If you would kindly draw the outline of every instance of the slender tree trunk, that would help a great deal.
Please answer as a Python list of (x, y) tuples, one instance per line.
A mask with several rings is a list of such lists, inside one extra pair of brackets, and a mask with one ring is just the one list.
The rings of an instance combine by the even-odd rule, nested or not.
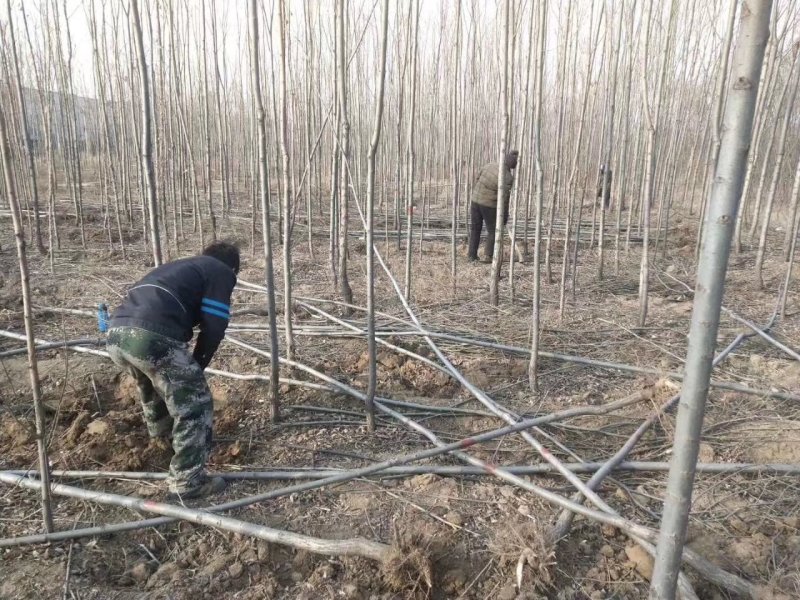
[(536, 393), (538, 389), (538, 358), (540, 335), (540, 326), (541, 240), (541, 233), (544, 187), (541, 135), (542, 123), (542, 108), (544, 77), (545, 39), (547, 35), (547, 1), (543, 0), (538, 3), (539, 13), (539, 30), (535, 86), (535, 112), (532, 125), (533, 129), (536, 181), (536, 206), (535, 215), (533, 293), (531, 355), (528, 368), (529, 385), (532, 392)]
[[(645, 105), (644, 110), (647, 121), (648, 134), (645, 177), (645, 189), (642, 197), (643, 217), (643, 245), (640, 269), (639, 292), (639, 326), (644, 327), (646, 322), (648, 309), (649, 273), (649, 248), (650, 214), (654, 191), (654, 180), (656, 161), (656, 146), (657, 134), (667, 61), (675, 16), (675, 0), (670, 0), (669, 20), (664, 47), (661, 57), (654, 102), (652, 109), (648, 98), (648, 89), (646, 79), (647, 65), (642, 74), (642, 93)], [(645, 46), (644, 55), (648, 56), (650, 32), (645, 36)], [(652, 7), (648, 4), (647, 8), (648, 14), (647, 22), (649, 23)]]
[(779, 309), (779, 315), (783, 320), (786, 315), (786, 307), (795, 259), (798, 236), (800, 233), (800, 214), (797, 210), (798, 202), (800, 199), (800, 158), (799, 156), (795, 173), (793, 186), (791, 194), (792, 209), (791, 218), (787, 226), (787, 230), (790, 242), (787, 253), (785, 257), (787, 261), (786, 269)]
[(339, 167), (339, 201), (338, 205), (339, 227), (339, 246), (338, 250), (339, 272), (339, 289), (341, 300), (346, 303), (352, 303), (352, 291), (349, 283), (347, 262), (348, 258), (348, 217), (349, 203), (348, 176), (350, 147), (350, 125), (348, 113), (348, 102), (347, 91), (349, 79), (348, 75), (346, 38), (345, 34), (348, 15), (348, 0), (337, 0), (337, 24), (338, 54), (337, 59), (339, 112), (341, 123), (341, 138), (340, 143), (341, 159)]
[[(281, 162), (281, 155), (279, 137), (278, 131), (277, 100), (274, 63), (272, 58), (275, 54), (273, 46), (273, 32), (272, 25), (273, 15), (271, 11), (269, 18), (268, 25), (268, 37), (270, 60), (270, 76), (272, 93), (270, 95), (272, 115), (272, 123), (275, 143), (273, 145), (276, 169)], [(277, 178), (278, 195), (277, 199), (278, 225), (278, 241), (281, 246), (284, 242), (283, 237), (283, 220), (287, 217), (283, 213), (281, 200), (282, 196), (282, 186), (283, 180), (281, 176)]]
[[(600, 202), (600, 220), (598, 236), (598, 279), (602, 281), (604, 273), (605, 219), (606, 212), (610, 207), (605, 206), (605, 198), (611, 196), (612, 159), (614, 146), (614, 130), (616, 99), (616, 90), (622, 28), (623, 6), (619, 10), (619, 19), (617, 25), (617, 37), (613, 51), (610, 56), (612, 67), (611, 81), (607, 86), (607, 92), (610, 104), (608, 110), (607, 133), (604, 141), (605, 149), (605, 168), (602, 183), (602, 192)], [(607, 15), (609, 26), (606, 34), (610, 37), (612, 33), (610, 26), (612, 15)], [(620, 202), (618, 189), (616, 202)], [(626, 165), (622, 165), (623, 170)]]
[(707, 230), (698, 270), (686, 363), (686, 377), (683, 383), (675, 430), (673, 452), (650, 592), (651, 600), (673, 600), (676, 596), (676, 586), (680, 569), (709, 382), (717, 337), (724, 284), (738, 203), (741, 197), (747, 155), (750, 145), (759, 78), (769, 31), (770, 0), (747, 0), (742, 11), (739, 39), (734, 54), (726, 108), (719, 155), (708, 209)]
[[(40, 107), (41, 121), (43, 128), (40, 136), (44, 138), (47, 156), (48, 174), (48, 193), (47, 208), (48, 230), (48, 256), (51, 272), (54, 272), (54, 248), (60, 248), (60, 244), (55, 213), (55, 192), (56, 186), (54, 140), (52, 121), (52, 102), (47, 100), (45, 94), (42, 73), (46, 76), (49, 82), (52, 67), (50, 63), (51, 57), (51, 52), (43, 53), (46, 55), (43, 59), (44, 66), (41, 74), (34, 64), (34, 72)], [(21, 11), (26, 37), (27, 45), (31, 58), (35, 55), (25, 10)], [(46, 47), (50, 49), (51, 31), (47, 26), (46, 41)], [(46, 24), (49, 20), (49, 15), (45, 12), (43, 19)]]
[(269, 211), (266, 130), (266, 121), (260, 75), (258, 5), (257, 0), (250, 0), (250, 23), (252, 92), (255, 99), (257, 117), (259, 176), (259, 191), (262, 215), (262, 231), (265, 261), (265, 276), (267, 291), (267, 308), (269, 316), (270, 342), (270, 380), (271, 422), (278, 422), (280, 414), (279, 379), (279, 354), (273, 264), (273, 256), (271, 232), (271, 220)]
[[(313, 162), (310, 146), (310, 140), (314, 117), (314, 106), (312, 102), (312, 81), (315, 75), (312, 64), (312, 57), (314, 53), (314, 42), (309, 4), (304, 4), (306, 55), (305, 66), (306, 70), (305, 93), (306, 105), (305, 116), (305, 152), (311, 172), (306, 183), (306, 201), (307, 239), (309, 258), (313, 261), (315, 257), (313, 242), (312, 186), (312, 181), (317, 170), (316, 168), (319, 162)], [(316, 193), (320, 192), (318, 185)]]
[(455, 39), (453, 63), (452, 86), (451, 148), (452, 182), (451, 238), (451, 276), (454, 295), (455, 294), (457, 278), (457, 244), (460, 180), (461, 169), (459, 152), (460, 148), (458, 133), (459, 117), (459, 86), (461, 66), (460, 62), (461, 58), (460, 50), (461, 36), (461, 2), (456, 2), (455, 7)]
[(294, 344), (292, 322), (293, 305), (292, 301), (291, 260), (291, 228), (292, 218), (289, 154), (287, 141), (288, 131), (288, 98), (289, 92), (287, 84), (286, 67), (288, 61), (286, 39), (289, 23), (284, 0), (278, 0), (278, 25), (280, 72), (280, 91), (281, 101), (280, 124), (280, 144), (282, 159), (282, 170), (283, 186), (282, 211), (284, 216), (283, 225), (283, 270), (284, 292), (284, 323), (286, 343), (286, 355), (289, 360), (294, 360)]
[(496, 212), (495, 242), (490, 275), (489, 296), (490, 303), (494, 306), (499, 305), (499, 283), (504, 251), (504, 217), (506, 200), (505, 195), (505, 160), (508, 149), (509, 121), (509, 88), (510, 72), (513, 67), (510, 63), (509, 57), (510, 15), (510, 2), (503, 2), (502, 41), (502, 66), (500, 104), (500, 111), (495, 115), (500, 129), (500, 143), (498, 163), (497, 203)]
[(229, 214), (231, 206), (229, 186), (230, 179), (229, 168), (227, 161), (227, 151), (225, 135), (225, 120), (222, 109), (222, 99), (223, 93), (221, 83), (221, 75), (219, 65), (217, 23), (215, 5), (212, 4), (211, 18), (212, 44), (214, 63), (215, 101), (217, 124), (218, 155), (220, 174), (223, 218)]
[(131, 19), (134, 35), (140, 77), (142, 122), (141, 141), (141, 163), (146, 177), (149, 220), (153, 258), (155, 266), (162, 264), (162, 256), (157, 207), (156, 184), (152, 158), (151, 119), (151, 113), (150, 92), (139, 13), (138, 0), (131, 0)]
[[(602, 8), (594, 34), (590, 37), (592, 50), (587, 56), (585, 81), (576, 136), (574, 144), (575, 150), (573, 157), (567, 189), (568, 193), (568, 205), (567, 210), (572, 218), (573, 212), (573, 205), (577, 203), (577, 218), (575, 218), (575, 242), (573, 246), (573, 251), (571, 291), (574, 300), (576, 293), (577, 263), (582, 222), (583, 204), (587, 180), (585, 176), (580, 193), (577, 193), (578, 164), (581, 151), (584, 145), (583, 137), (586, 129), (586, 118), (589, 95), (592, 66), (595, 60), (595, 56), (602, 18)], [(564, 302), (567, 270), (569, 265), (569, 225), (565, 233), (564, 246), (564, 255), (562, 259), (562, 274), (560, 294), (560, 318), (563, 317), (565, 304)], [(573, 51), (573, 88), (577, 90), (575, 83), (577, 76), (577, 71), (575, 67), (578, 52), (576, 39)], [(593, 97), (587, 114), (592, 115), (595, 97)], [(590, 16), (590, 27), (594, 22), (594, 4)]]
[[(571, 15), (573, 2), (567, 3), (566, 32), (561, 38), (559, 55), (559, 74), (558, 83), (559, 91), (558, 114), (558, 122), (555, 141), (556, 153), (554, 164), (553, 180), (551, 184), (550, 205), (547, 229), (545, 255), (545, 266), (547, 283), (553, 283), (551, 260), (552, 239), (554, 234), (554, 222), (556, 214), (556, 208), (559, 203), (560, 195), (560, 185), (561, 161), (564, 137), (563, 132), (565, 111), (567, 103), (565, 99), (568, 61), (567, 50), (567, 41), (570, 35)], [(565, 227), (568, 222), (569, 216), (565, 221)], [(526, 232), (526, 245), (527, 243), (527, 230)]]
[[(529, 197), (533, 188), (533, 173), (536, 169), (532, 166), (526, 169), (521, 167), (518, 175), (519, 181), (512, 191), (510, 216), (511, 222), (510, 233), (511, 259), (509, 265), (509, 301), (513, 304), (515, 300), (516, 290), (514, 253), (518, 249), (517, 234), (519, 203), (520, 194)], [(521, 129), (517, 128), (514, 136), (516, 149), (524, 145), (523, 141), (527, 141), (531, 137), (528, 133), (529, 127), (528, 108), (531, 94), (530, 85), (530, 75), (533, 53), (534, 29), (538, 19), (535, 10), (531, 10), (527, 56), (525, 71), (524, 97), (522, 111), (523, 119)], [(525, 260), (521, 249), (518, 257), (520, 261)], [(535, 156), (535, 149), (530, 154)]]
[[(797, 234), (796, 229), (792, 225), (796, 220), (800, 203), (800, 157), (799, 155), (790, 200), (790, 214), (787, 229), (784, 238), (784, 260), (790, 262), (793, 255), (792, 247), (796, 240)], [(786, 288), (784, 288), (784, 295), (786, 292)]]
[(90, 32), (92, 40), (92, 47), (95, 70), (96, 86), (98, 90), (101, 117), (104, 134), (104, 139), (108, 168), (110, 172), (115, 200), (115, 218), (121, 253), (123, 260), (126, 256), (124, 240), (119, 208), (119, 189), (116, 170), (112, 156), (112, 139), (105, 92), (105, 84), (103, 80), (98, 45), (98, 35), (95, 12), (95, 4), (92, 0), (90, 11)]
[(382, 15), (379, 77), (376, 100), (374, 128), (367, 157), (366, 234), (366, 260), (367, 332), (369, 365), (368, 382), (366, 398), (367, 427), (369, 431), (374, 431), (375, 426), (374, 415), (374, 399), (377, 383), (377, 361), (375, 331), (374, 264), (374, 215), (376, 157), (379, 145), (382, 125), (387, 51), (389, 0), (382, 0)]
[(208, 97), (209, 93), (208, 86), (208, 66), (206, 28), (206, 8), (207, 2), (201, 1), (201, 26), (202, 30), (201, 35), (201, 51), (203, 56), (202, 69), (203, 89), (202, 93), (203, 99), (203, 105), (202, 110), (204, 122), (203, 133), (205, 144), (205, 167), (206, 189), (207, 200), (211, 225), (211, 232), (212, 240), (216, 240), (217, 231), (216, 220), (213, 203), (212, 187), (211, 151), (210, 114)]
[[(623, 132), (622, 136), (623, 146), (619, 163), (617, 179), (616, 216), (615, 231), (615, 249), (614, 253), (615, 273), (619, 277), (620, 270), (621, 225), (622, 215), (627, 197), (628, 174), (630, 170), (628, 159), (630, 145), (629, 127), (631, 119), (629, 113), (634, 61), (632, 48), (629, 52), (627, 73), (625, 85), (625, 101), (621, 117), (623, 121)], [(631, 9), (629, 18), (627, 22), (627, 31), (629, 36), (633, 28), (634, 9)], [(628, 205), (629, 214), (633, 209)]]
[(39, 471), (39, 475), (42, 482), (42, 514), (44, 529), (48, 534), (54, 530), (51, 504), (49, 466), (45, 435), (46, 430), (35, 346), (32, 311), (32, 304), (25, 239), (12, 171), (12, 160), (9, 147), (6, 123), (2, 107), (0, 107), (0, 158), (3, 168), (5, 191), (11, 213), (18, 257), (22, 290), (23, 312), (27, 346), (28, 366), (34, 408)]
[[(684, 199), (686, 194), (690, 194), (689, 207), (688, 211), (690, 216), (694, 214), (695, 197), (697, 186), (695, 183), (697, 180), (697, 171), (700, 166), (701, 160), (694, 160), (696, 155), (694, 147), (690, 156), (690, 160), (689, 164), (692, 165), (689, 175), (685, 182), (684, 189)], [(701, 157), (705, 148), (710, 128), (708, 125), (704, 129), (702, 138), (697, 138), (700, 147), (696, 149)]]
[[(72, 44), (66, 2), (62, 4), (64, 15), (64, 29), (66, 36), (66, 44), (62, 45), (61, 36), (61, 18), (56, 5), (54, 18), (56, 39), (58, 40), (59, 55), (58, 68), (60, 84), (63, 94), (61, 99), (58, 103), (59, 111), (59, 122), (62, 128), (60, 140), (64, 165), (65, 177), (69, 184), (77, 221), (80, 232), (81, 247), (86, 249), (86, 236), (83, 210), (81, 158), (78, 146), (76, 126), (77, 116), (74, 100), (72, 61)], [(67, 58), (64, 57), (64, 45), (67, 49)]]
[[(800, 82), (800, 74), (795, 79), (794, 87), (787, 101), (777, 149), (777, 154), (774, 166), (763, 217), (756, 260), (756, 278), (760, 289), (764, 288), (763, 266), (767, 243), (767, 237), (781, 169), (785, 158), (787, 134)], [(796, 57), (787, 79), (791, 79), (797, 61)], [(792, 229), (792, 221), (789, 221), (788, 229)]]
[[(737, 0), (728, 0), (729, 5), (725, 40), (721, 51), (720, 64), (716, 86), (714, 112), (712, 123), (713, 144), (708, 163), (708, 169), (711, 174), (715, 173), (721, 140), (721, 124), (725, 99), (724, 94), (726, 84), (730, 53), (735, 22)], [(709, 190), (704, 190), (704, 197), (708, 196)]]
[(25, 100), (23, 94), (14, 25), (11, 10), (11, 0), (6, 0), (8, 27), (12, 60), (14, 68), (15, 86), (20, 115), (21, 132), (25, 145), (25, 153), (32, 200), (33, 218), (33, 237), (37, 250), (44, 255), (46, 251), (42, 239), (40, 219), (37, 177), (32, 143), (29, 128)]
[[(395, 145), (396, 156), (395, 165), (395, 210), (394, 221), (396, 236), (396, 246), (399, 253), (401, 247), (401, 239), (402, 227), (401, 208), (403, 193), (403, 187), (401, 183), (402, 175), (401, 143), (402, 135), (405, 96), (404, 91), (404, 85), (407, 65), (409, 61), (409, 52), (410, 48), (413, 2), (407, 3), (409, 12), (409, 25), (406, 32), (402, 61), (402, 67), (400, 71), (398, 87), (398, 114)], [(401, 10), (396, 12), (399, 21)]]
[[(759, 150), (769, 111), (769, 107), (775, 96), (772, 92), (777, 81), (777, 76), (773, 80), (773, 74), (777, 75), (779, 70), (774, 68), (779, 50), (777, 37), (775, 33), (777, 29), (777, 10), (774, 6), (771, 10), (771, 20), (770, 29), (773, 33), (768, 42), (766, 68), (762, 70), (759, 83), (759, 94), (756, 106), (756, 121), (753, 139), (753, 152), (748, 155), (747, 169), (735, 232), (735, 247), (737, 254), (742, 252), (742, 233), (747, 211), (750, 187), (755, 171), (756, 161), (759, 155)], [(769, 150), (764, 160), (768, 160)], [(779, 106), (775, 109), (779, 110)]]
[(410, 92), (406, 156), (407, 173), (406, 192), (406, 251), (405, 262), (404, 295), (407, 301), (411, 299), (412, 273), (412, 251), (414, 200), (415, 154), (415, 130), (417, 103), (418, 53), (419, 13), (419, 0), (414, 0), (410, 5), (409, 21), (413, 20), (409, 34), (410, 38), (409, 46), (411, 55)]

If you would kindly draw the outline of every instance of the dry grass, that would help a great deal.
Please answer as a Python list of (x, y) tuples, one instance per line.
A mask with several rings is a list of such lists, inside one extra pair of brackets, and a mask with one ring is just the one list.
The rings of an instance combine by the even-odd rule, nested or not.
[(533, 517), (523, 518), (513, 517), (501, 524), (494, 530), (488, 544), (489, 551), (497, 558), (500, 566), (507, 569), (514, 567), (517, 589), (527, 589), (529, 585), (535, 590), (543, 592), (553, 587), (554, 581), (553, 567), (556, 563), (556, 547), (548, 528)]
[(392, 554), (382, 567), (383, 575), (389, 586), (395, 591), (407, 591), (413, 594), (420, 593), (426, 596), (433, 586), (434, 576), (430, 555), (433, 539), (421, 528), (402, 529), (395, 521), (393, 525), (393, 545)]

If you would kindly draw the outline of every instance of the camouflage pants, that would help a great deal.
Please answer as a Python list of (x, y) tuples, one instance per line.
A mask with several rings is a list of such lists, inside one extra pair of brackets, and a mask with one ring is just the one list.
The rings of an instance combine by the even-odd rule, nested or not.
[(194, 486), (204, 478), (206, 461), (211, 442), (213, 413), (212, 398), (202, 369), (189, 352), (187, 344), (143, 329), (128, 327), (118, 327), (108, 330), (107, 349), (113, 361), (135, 378), (147, 428), (151, 437), (167, 437), (171, 431), (174, 455), (170, 464), (170, 492), (183, 493)]

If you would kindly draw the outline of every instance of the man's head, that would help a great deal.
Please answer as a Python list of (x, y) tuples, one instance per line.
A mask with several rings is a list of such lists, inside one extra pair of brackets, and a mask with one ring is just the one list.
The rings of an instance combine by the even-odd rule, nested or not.
[(517, 167), (519, 154), (518, 150), (510, 150), (505, 157), (505, 164), (508, 168), (513, 170)]
[(210, 256), (219, 260), (228, 266), (238, 275), (240, 264), (240, 252), (238, 247), (234, 244), (222, 241), (214, 241), (203, 250), (202, 255), (206, 256)]

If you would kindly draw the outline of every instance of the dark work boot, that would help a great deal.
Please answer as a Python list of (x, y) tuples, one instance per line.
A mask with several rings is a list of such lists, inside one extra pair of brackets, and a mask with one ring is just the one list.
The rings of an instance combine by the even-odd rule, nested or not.
[(227, 483), (225, 479), (221, 477), (213, 477), (203, 476), (197, 483), (193, 483), (183, 491), (177, 492), (170, 492), (167, 497), (167, 502), (173, 502), (190, 499), (195, 499), (217, 494), (221, 492), (227, 487)]

